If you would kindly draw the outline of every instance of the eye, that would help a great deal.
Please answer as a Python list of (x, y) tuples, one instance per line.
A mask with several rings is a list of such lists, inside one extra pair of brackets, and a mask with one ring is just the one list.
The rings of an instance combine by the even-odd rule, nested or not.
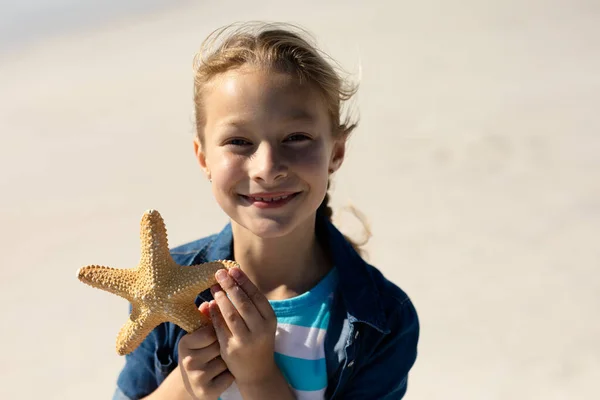
[(296, 142), (310, 140), (310, 138), (307, 134), (299, 133), (294, 133), (286, 138), (286, 141)]
[(234, 138), (229, 140), (224, 144), (229, 145), (235, 146), (237, 147), (246, 146), (251, 144), (250, 142), (244, 139), (238, 138)]

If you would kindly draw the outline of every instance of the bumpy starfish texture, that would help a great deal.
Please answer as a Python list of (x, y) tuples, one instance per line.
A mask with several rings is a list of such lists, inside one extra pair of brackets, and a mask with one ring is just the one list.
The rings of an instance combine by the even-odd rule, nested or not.
[(141, 258), (137, 267), (129, 269), (116, 269), (103, 266), (91, 265), (80, 268), (77, 274), (79, 280), (89, 285), (117, 295), (126, 299), (131, 303), (132, 309), (129, 319), (119, 332), (116, 344), (117, 354), (126, 355), (136, 349), (154, 328), (164, 322), (172, 322), (186, 331), (191, 332), (209, 323), (208, 319), (196, 308), (195, 301), (198, 294), (216, 283), (215, 272), (220, 269), (228, 269), (238, 265), (235, 261), (223, 260), (185, 267), (178, 265), (172, 258), (169, 252), (166, 229), (161, 215), (155, 210), (150, 210), (144, 213), (141, 222)]

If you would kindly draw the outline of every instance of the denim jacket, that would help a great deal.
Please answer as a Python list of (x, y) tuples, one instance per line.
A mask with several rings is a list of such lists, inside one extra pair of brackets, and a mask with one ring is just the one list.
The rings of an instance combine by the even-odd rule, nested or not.
[[(325, 339), (325, 348), (328, 382), (325, 399), (389, 400), (402, 398), (406, 392), (408, 374), (416, 359), (419, 334), (419, 322), (416, 310), (405, 292), (385, 278), (379, 270), (365, 262), (333, 224), (324, 218), (317, 217), (317, 237), (329, 248), (333, 262), (339, 273), (339, 284), (332, 308), (330, 320)], [(113, 400), (137, 400), (153, 392), (177, 365), (179, 340), (186, 333), (173, 323), (163, 323), (156, 327), (137, 349), (125, 356), (125, 365), (118, 378)], [(232, 259), (233, 240), (231, 227), (228, 223), (221, 232), (178, 247), (171, 250), (172, 257), (180, 265), (187, 266), (222, 259)], [(196, 301), (197, 305), (212, 298), (209, 289), (199, 295)]]

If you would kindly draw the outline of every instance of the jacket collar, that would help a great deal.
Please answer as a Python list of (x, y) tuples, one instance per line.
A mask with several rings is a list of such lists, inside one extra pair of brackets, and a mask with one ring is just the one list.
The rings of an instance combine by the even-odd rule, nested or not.
[[(317, 234), (324, 244), (330, 248), (334, 265), (338, 270), (340, 293), (348, 315), (349, 322), (360, 322), (368, 324), (381, 332), (385, 333), (389, 331), (386, 323), (386, 319), (378, 289), (373, 279), (371, 268), (361, 257), (338, 229), (328, 219), (318, 214), (316, 228)], [(214, 238), (209, 244), (206, 253), (206, 261), (233, 259), (233, 237), (230, 222)]]

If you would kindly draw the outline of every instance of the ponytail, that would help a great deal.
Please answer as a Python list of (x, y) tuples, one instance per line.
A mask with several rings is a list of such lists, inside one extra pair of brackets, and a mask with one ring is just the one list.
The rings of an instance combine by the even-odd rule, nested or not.
[[(371, 231), (369, 227), (363, 214), (359, 212), (356, 208), (352, 206), (348, 206), (353, 215), (358, 218), (361, 222), (363, 226), (365, 232), (365, 236), (364, 241), (358, 242), (348, 237), (347, 235), (343, 234), (344, 237), (360, 255), (364, 257), (366, 252), (362, 248), (368, 241), (371, 236)], [(332, 222), (333, 211), (329, 204), (330, 197), (328, 192), (327, 192), (324, 199), (320, 205), (317, 210), (317, 215), (320, 215), (324, 217), (330, 222)], [(330, 181), (328, 181), (327, 190), (329, 190), (330, 185)]]

